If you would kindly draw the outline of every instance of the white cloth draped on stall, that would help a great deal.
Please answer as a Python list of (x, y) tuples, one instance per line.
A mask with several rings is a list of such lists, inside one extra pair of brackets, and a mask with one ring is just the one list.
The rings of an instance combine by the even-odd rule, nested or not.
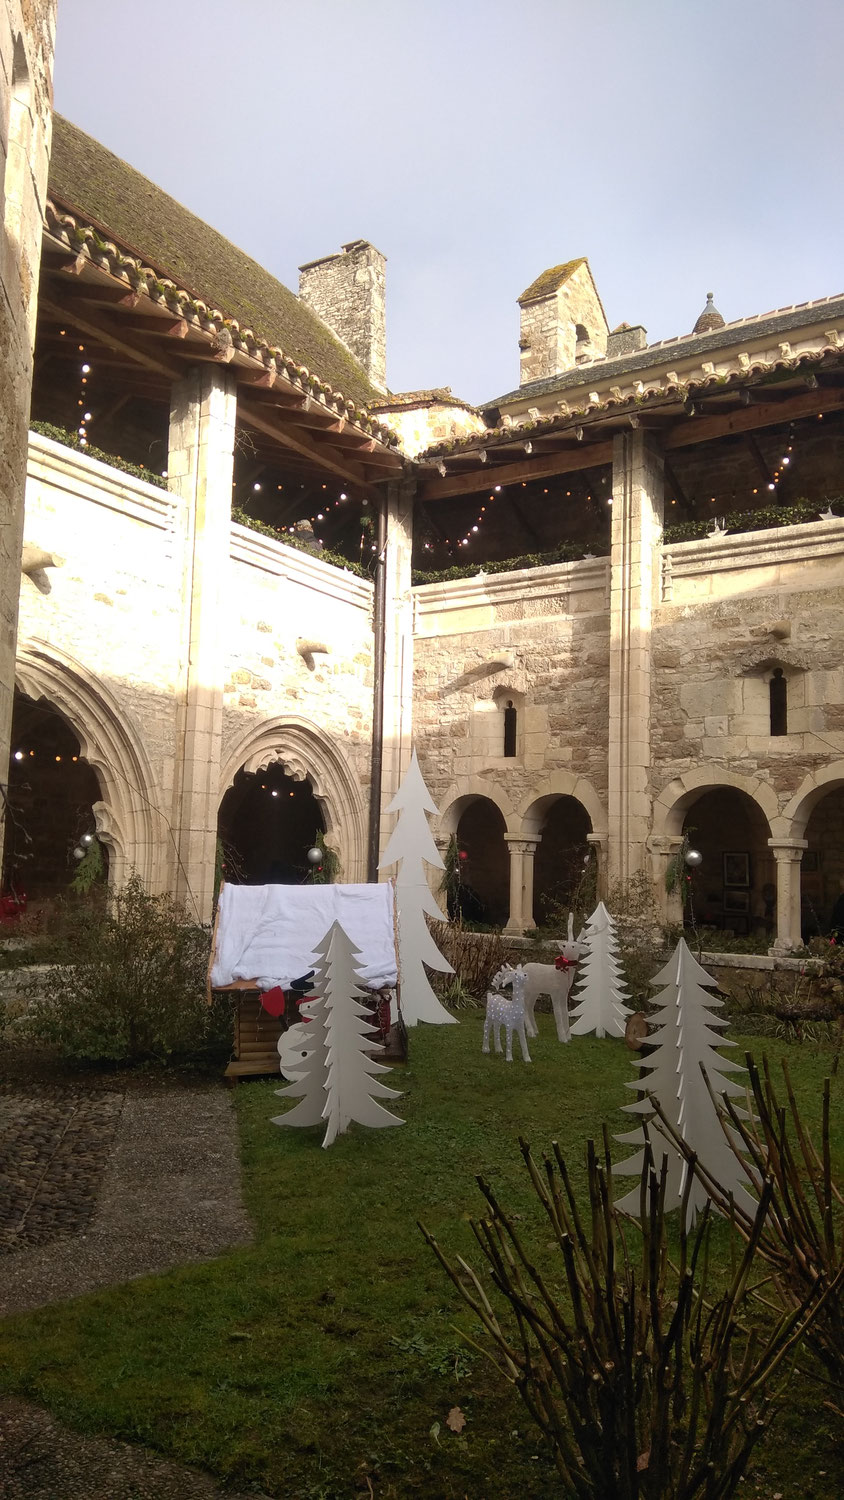
[(260, 991), (279, 986), (285, 990), (313, 968), (317, 948), (334, 922), (339, 923), (361, 956), (356, 966), (366, 988), (395, 987), (397, 980), (393, 884), (388, 882), (379, 884), (224, 886), (220, 896), (214, 961), (211, 972), (211, 986), (219, 989), (240, 980), (255, 981)]

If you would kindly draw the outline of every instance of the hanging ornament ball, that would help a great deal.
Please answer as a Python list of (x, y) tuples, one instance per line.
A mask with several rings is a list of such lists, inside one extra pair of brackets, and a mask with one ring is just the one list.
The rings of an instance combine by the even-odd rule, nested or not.
[(700, 851), (690, 847), (686, 852), (684, 858), (687, 865), (693, 868), (699, 867), (703, 861), (703, 857)]
[(584, 857), (582, 862), (585, 867), (589, 866), (592, 858), (591, 853), (587, 853)]
[(73, 851), (73, 855), (74, 859), (78, 860), (82, 860), (85, 856), (85, 850), (80, 846), (76, 846)]
[(322, 860), (322, 851), (317, 847), (315, 846), (308, 849), (307, 854), (307, 860), (312, 865), (319, 865)]
[(82, 836), (80, 843), (85, 846), (89, 846), (94, 840), (94, 835), (87, 833)]

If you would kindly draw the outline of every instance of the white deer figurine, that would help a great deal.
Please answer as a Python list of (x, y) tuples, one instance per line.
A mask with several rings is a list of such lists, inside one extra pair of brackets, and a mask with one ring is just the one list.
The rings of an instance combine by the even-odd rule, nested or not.
[[(496, 1053), (501, 1053), (501, 1026), (506, 1029), (506, 1062), (513, 1062), (512, 1040), (514, 1030), (518, 1037), (524, 1062), (530, 1063), (525, 1030), (525, 1012), (524, 993), (526, 980), (525, 971), (521, 965), (515, 968), (506, 964), (492, 979), (493, 989), (487, 993), (487, 1007), (484, 1028), (482, 1051), (489, 1054), (489, 1034), (492, 1029)], [(512, 998), (503, 995), (500, 988), (505, 985), (512, 985)]]
[(574, 914), (570, 911), (568, 919), (567, 940), (557, 943), (562, 961), (558, 964), (544, 964), (533, 962), (523, 966), (526, 979), (524, 992), (525, 1024), (528, 1036), (537, 1037), (538, 1031), (534, 1014), (536, 1002), (540, 995), (547, 995), (551, 998), (558, 1040), (562, 1043), (570, 1042), (570, 1027), (568, 1009), (568, 997), (574, 981), (577, 963), (583, 952), (583, 944), (573, 936)]

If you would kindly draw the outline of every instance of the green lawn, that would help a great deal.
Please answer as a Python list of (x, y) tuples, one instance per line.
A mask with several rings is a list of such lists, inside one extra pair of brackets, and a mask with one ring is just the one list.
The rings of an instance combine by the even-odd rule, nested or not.
[[(483, 1170), (542, 1254), (550, 1255), (549, 1237), (534, 1208), (515, 1138), (524, 1132), (538, 1152), (556, 1137), (573, 1163), (582, 1161), (584, 1143), (607, 1119), (614, 1130), (628, 1128), (618, 1106), (634, 1097), (623, 1085), (636, 1074), (624, 1044), (585, 1037), (561, 1048), (545, 1015), (530, 1067), (481, 1055), (481, 1019), (474, 1014), (458, 1028), (418, 1028), (411, 1036), (411, 1064), (392, 1076), (407, 1095), (394, 1106), (407, 1122), (401, 1129), (354, 1131), (323, 1152), (320, 1132), (278, 1129), (269, 1118), (283, 1109), (272, 1081), (240, 1086), (235, 1096), (242, 1134), (246, 1197), (256, 1226), (257, 1245), (200, 1267), (145, 1280), (0, 1324), (0, 1389), (37, 1399), (73, 1425), (148, 1444), (174, 1458), (208, 1467), (243, 1488), (251, 1482), (272, 1495), (310, 1499), (366, 1495), (451, 1500), (530, 1500), (558, 1492), (556, 1479), (522, 1408), (485, 1360), (466, 1348), (453, 1327), (471, 1325), (415, 1226), (421, 1217), (447, 1248), (478, 1259), (467, 1221), (482, 1202), (472, 1176)], [(832, 1447), (832, 1420), (809, 1382), (794, 1377), (786, 1411), (740, 1492), (766, 1500), (838, 1500), (843, 1490)], [(765, 1041), (771, 1060), (787, 1055), (806, 1120), (814, 1122), (831, 1053)], [(839, 1161), (844, 1152), (841, 1077), (833, 1090)], [(459, 1437), (446, 1428), (445, 1417), (458, 1404), (468, 1421)], [(715, 1254), (728, 1258), (727, 1226), (715, 1226)]]

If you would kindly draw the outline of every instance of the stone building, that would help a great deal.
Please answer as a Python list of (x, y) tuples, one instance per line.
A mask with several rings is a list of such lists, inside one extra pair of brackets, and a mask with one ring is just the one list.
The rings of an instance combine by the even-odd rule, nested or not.
[(542, 273), (521, 296), (520, 385), (476, 409), (444, 389), (392, 394), (386, 386), (383, 255), (363, 240), (303, 266), (299, 297), (96, 142), (57, 118), (44, 225), (25, 536), (32, 567), (23, 577), (10, 795), (30, 844), (7, 839), (6, 877), (47, 891), (66, 882), (80, 841), (94, 834), (115, 883), (135, 868), (151, 889), (176, 891), (208, 918), (221, 843), (232, 879), (295, 879), (317, 833), (338, 852), (345, 879), (373, 879), (390, 801), (413, 742), (440, 812), (439, 838), (458, 837), (480, 909), (515, 933), (529, 930), (593, 860), (603, 890), (644, 870), (672, 916), (664, 872), (690, 832), (705, 858), (694, 884), (698, 915), (737, 932), (762, 928), (783, 949), (826, 922), (844, 874), (844, 503), (844, 296), (725, 323), (711, 298), (690, 332), (652, 345), (638, 323), (609, 327), (588, 263), (580, 258)]

